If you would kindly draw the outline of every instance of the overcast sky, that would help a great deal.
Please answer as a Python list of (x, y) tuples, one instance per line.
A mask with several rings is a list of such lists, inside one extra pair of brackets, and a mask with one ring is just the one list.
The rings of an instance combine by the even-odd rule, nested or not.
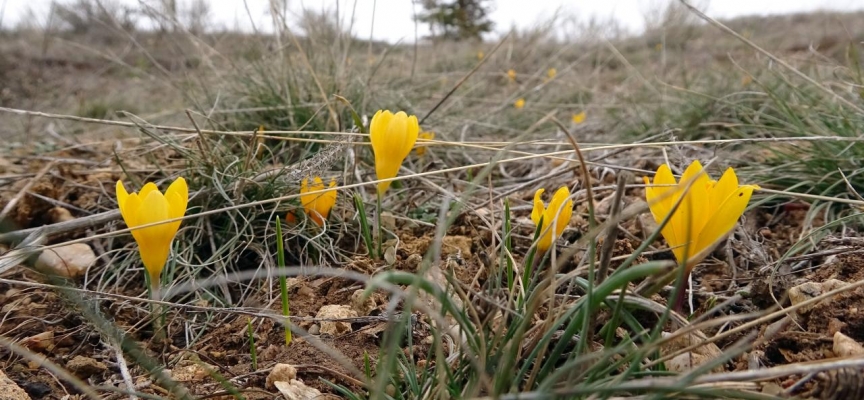
[[(624, 27), (635, 33), (643, 27), (646, 14), (670, 1), (667, 0), (493, 0), (494, 10), (491, 16), (496, 25), (496, 32), (505, 32), (511, 27), (526, 28), (548, 19), (557, 12), (585, 21), (593, 17), (603, 20), (614, 18)], [(393, 42), (400, 40), (413, 41), (415, 27), (412, 15), (422, 7), (413, 5), (413, 0), (288, 0), (294, 14), (303, 8), (316, 9), (340, 7), (340, 12), (347, 20), (354, 9), (354, 32), (362, 37), (368, 37), (372, 25), (373, 13), (375, 20), (373, 38)], [(819, 10), (864, 10), (864, 0), (693, 0), (698, 4), (708, 4), (708, 14), (718, 18), (725, 18), (743, 15), (789, 13)], [(246, 0), (246, 7), (243, 0), (208, 0), (213, 14), (212, 23), (219, 27), (232, 28), (249, 26), (250, 17), (259, 28), (266, 27), (270, 22), (268, 14), (268, 0)], [(2, 26), (7, 27), (15, 26), (29, 7), (39, 15), (45, 15), (51, 0), (0, 0), (3, 12)], [(139, 0), (106, 0), (136, 6)], [(181, 10), (189, 5), (192, 0), (178, 0)], [(427, 32), (426, 26), (419, 26), (419, 36), (424, 36)], [(140, 0), (152, 4), (159, 0)], [(75, 0), (57, 0), (71, 3)]]

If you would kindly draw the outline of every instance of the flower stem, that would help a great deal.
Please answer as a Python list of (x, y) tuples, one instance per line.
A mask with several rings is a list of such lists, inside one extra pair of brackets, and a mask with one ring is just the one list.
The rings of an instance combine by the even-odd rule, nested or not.
[(153, 319), (153, 325), (154, 339), (161, 342), (165, 337), (164, 327), (163, 322), (162, 305), (155, 302), (155, 301), (161, 301), (162, 299), (160, 280), (158, 275), (150, 275), (150, 297), (154, 302), (150, 304), (152, 305), (151, 311)]
[[(287, 347), (292, 342), (292, 333), (290, 329), (290, 322), (289, 318), (290, 314), (289, 304), (289, 300), (286, 275), (279, 273), (280, 292), (282, 303), (282, 313), (285, 318), (284, 333), (285, 331), (285, 343)], [(277, 264), (279, 269), (282, 270), (285, 268), (285, 255), (283, 238), (280, 219), (276, 217), (276, 224)], [(250, 339), (253, 340), (251, 345), (254, 350), (254, 340), (251, 335), (251, 330), (250, 332)], [(254, 362), (257, 366), (257, 361)]]
[(382, 195), (379, 190), (377, 193), (377, 213), (376, 217), (377, 221), (377, 249), (375, 257), (377, 260), (383, 254), (382, 249), (383, 238), (382, 233), (382, 220), (381, 216), (382, 212)]

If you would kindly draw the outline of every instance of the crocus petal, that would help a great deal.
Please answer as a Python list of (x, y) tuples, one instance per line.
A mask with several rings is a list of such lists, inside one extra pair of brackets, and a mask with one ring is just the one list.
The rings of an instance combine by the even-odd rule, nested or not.
[(706, 209), (709, 203), (709, 190), (711, 186), (710, 179), (704, 170), (700, 162), (697, 160), (690, 164), (683, 174), (680, 180), (680, 186), (682, 191), (686, 190), (687, 194), (684, 200), (678, 210), (682, 215), (684, 223), (682, 224), (683, 236), (690, 238), (686, 241), (695, 245), (695, 238), (699, 237), (700, 233), (705, 225), (710, 215)]
[(568, 224), (572, 215), (572, 201), (568, 200), (570, 194), (569, 189), (565, 186), (563, 186), (557, 190), (552, 199), (546, 212), (549, 217), (547, 220), (555, 222), (555, 238), (559, 237)]
[[(125, 213), (121, 212), (123, 215), (124, 221), (129, 229), (134, 228), (140, 225), (138, 220), (139, 216), (138, 210), (141, 208), (142, 202), (140, 197), (135, 193), (129, 194), (125, 203)], [(131, 232), (137, 243), (139, 240), (141, 231), (133, 229)]]
[(147, 182), (141, 189), (138, 193), (142, 200), (146, 198), (149, 194), (150, 193), (154, 191), (159, 191), (157, 186), (156, 184), (152, 182)]
[[(323, 191), (325, 187), (320, 177), (314, 177), (312, 185), (308, 185), (308, 177), (301, 182), (301, 202), (306, 213), (313, 222), (320, 226), (324, 226), (324, 223), (335, 203), (337, 190), (329, 190), (319, 193), (305, 194), (311, 192)], [(335, 180), (331, 180), (329, 187), (333, 189), (336, 185)]]
[[(143, 263), (150, 276), (157, 279), (165, 265), (170, 251), (170, 245), (176, 231), (170, 228), (172, 224), (161, 224), (140, 229), (136, 238)], [(169, 207), (167, 201), (162, 193), (157, 190), (149, 192), (142, 202), (138, 212), (138, 222), (142, 225), (163, 221), (169, 218)]]
[(746, 208), (754, 190), (759, 186), (751, 185), (742, 185), (726, 198), (711, 217), (698, 238), (697, 247), (700, 249), (707, 249), (709, 252), (714, 245), (728, 234), (734, 227)]
[[(666, 164), (662, 164), (655, 174), (653, 181), (653, 185), (646, 188), (646, 198), (655, 221), (659, 224), (668, 216), (678, 197), (675, 195), (677, 191), (676, 181), (669, 168)], [(663, 236), (672, 248), (682, 245), (683, 236), (679, 241), (676, 228), (679, 224), (673, 217), (663, 228), (661, 232)], [(652, 184), (645, 178), (646, 184)]]
[(172, 219), (184, 216), (187, 210), (188, 204), (188, 185), (183, 177), (179, 177), (173, 182), (165, 192), (165, 196), (169, 204), (169, 214)]
[[(544, 205), (542, 201), (542, 195), (546, 189), (540, 188), (535, 192), (534, 199), (534, 205), (531, 216), (533, 222), (536, 225), (540, 224), (541, 219), (545, 213), (545, 209)], [(548, 220), (546, 223), (548, 224)]]
[(724, 201), (732, 194), (738, 190), (739, 184), (736, 174), (732, 168), (728, 168), (721, 177), (719, 181), (713, 186), (709, 200), (708, 210), (711, 215), (715, 214)]
[(392, 113), (388, 110), (379, 110), (374, 115), (370, 123), (370, 140), (374, 149), (381, 148), (386, 128), (389, 124), (389, 122), (392, 117)]
[(118, 180), (116, 184), (116, 194), (118, 203), (118, 207), (123, 215), (126, 200), (129, 196), (129, 194), (125, 188), (121, 180)]

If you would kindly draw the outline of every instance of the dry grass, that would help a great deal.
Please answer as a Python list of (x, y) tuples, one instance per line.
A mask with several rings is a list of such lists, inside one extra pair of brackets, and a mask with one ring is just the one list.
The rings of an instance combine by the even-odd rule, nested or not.
[[(93, 35), (32, 31), (2, 32), (0, 53), (18, 61), (0, 67), (0, 128), (0, 209), (16, 198), (0, 237), (10, 251), (0, 258), (2, 368), (14, 379), (36, 381), (57, 395), (65, 390), (124, 396), (128, 393), (105, 387), (122, 381), (135, 395), (269, 397), (263, 377), (278, 360), (296, 364), (305, 383), (346, 398), (618, 398), (774, 398), (829, 390), (855, 397), (848, 384), (833, 385), (838, 368), (862, 369), (860, 358), (840, 362), (789, 344), (796, 338), (823, 343), (837, 330), (860, 341), (859, 318), (820, 308), (778, 332), (764, 329), (797, 309), (830, 297), (842, 305), (855, 305), (864, 272), (858, 259), (836, 259), (859, 244), (861, 179), (860, 46), (864, 14), (824, 14), (724, 22), (746, 41), (670, 11), (644, 36), (609, 38), (586, 35), (573, 42), (554, 40), (550, 27), (511, 34), (498, 43), (426, 43), (415, 46), (363, 42), (325, 16), (309, 16), (308, 36), (278, 24), (277, 36), (105, 30), (125, 39), (95, 47)], [(678, 315), (664, 301), (673, 289), (643, 298), (630, 290), (643, 279), (675, 268), (656, 231), (644, 218), (641, 178), (667, 160), (677, 172), (695, 158), (710, 163), (711, 173), (734, 165), (747, 181), (763, 186), (740, 227), (697, 271), (693, 314)], [(166, 271), (168, 344), (152, 341), (141, 265), (127, 229), (117, 221), (113, 182), (166, 181), (184, 175), (194, 193)], [(354, 113), (365, 119), (381, 108), (406, 110), (423, 118), (423, 129), (437, 133), (425, 156), (410, 155), (383, 205), (392, 258), (373, 260), (366, 254), (351, 196), (358, 193), (370, 214), (375, 211), (373, 159)], [(576, 208), (557, 250), (532, 262), (534, 228), (528, 217), (534, 190), (570, 186)], [(29, 250), (50, 250), (72, 243), (88, 243), (100, 257), (81, 279), (62, 283), (31, 270), (24, 261)], [(340, 195), (325, 232), (303, 219), (298, 198), (299, 180), (312, 174), (339, 180)], [(317, 314), (322, 305), (352, 305), (360, 294), (370, 296), (358, 316), (348, 318), (354, 332), (332, 337), (309, 333), (332, 321)], [(783, 293), (799, 281), (823, 282), (830, 274), (851, 284), (791, 308)], [(298, 339), (285, 347), (277, 277), (291, 275), (292, 327)], [(112, 363), (85, 381), (60, 376), (74, 354)], [(28, 364), (41, 350), (22, 349), (29, 336), (50, 330), (58, 338), (43, 370)], [(669, 374), (670, 358), (704, 351), (710, 341), (724, 350), (696, 368)], [(294, 213), (300, 219), (285, 228), (288, 269), (275, 268), (274, 218)], [(58, 223), (47, 210), (58, 206), (70, 210), (78, 222)], [(254, 327), (257, 369), (251, 366), (247, 323)], [(201, 375), (184, 381), (178, 373), (191, 368)], [(588, 120), (577, 124), (570, 117), (584, 111)], [(593, 271), (609, 269), (609, 278), (596, 279)], [(518, 71), (515, 83), (505, 75), (508, 69)], [(522, 97), (525, 108), (512, 107)]]

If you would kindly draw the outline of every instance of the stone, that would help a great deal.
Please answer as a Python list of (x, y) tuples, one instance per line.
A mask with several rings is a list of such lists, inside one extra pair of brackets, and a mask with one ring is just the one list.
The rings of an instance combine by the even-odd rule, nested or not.
[(387, 211), (381, 212), (381, 222), (382, 228), (387, 230), (391, 232), (395, 232), (396, 228), (396, 219), (394, 215)]
[(179, 382), (198, 382), (202, 381), (210, 375), (208, 368), (211, 370), (218, 370), (212, 366), (206, 364), (199, 361), (182, 366), (175, 367), (172, 371), (171, 378)]
[(864, 346), (863, 346), (853, 339), (838, 331), (833, 335), (833, 351), (836, 357), (858, 357), (864, 354)]
[(357, 312), (358, 315), (369, 315), (371, 311), (375, 309), (377, 305), (373, 297), (374, 296), (364, 296), (365, 290), (363, 289), (358, 289), (352, 293), (351, 298), (351, 305), (353, 310)]
[(50, 220), (54, 223), (64, 222), (69, 221), (75, 219), (72, 215), (70, 211), (62, 207), (57, 206), (52, 208), (47, 211), (47, 214)]
[(412, 271), (417, 271), (423, 259), (422, 255), (415, 253), (411, 253), (408, 257), (405, 262), (405, 266), (407, 270)]
[[(319, 311), (316, 316), (317, 319), (332, 319), (355, 318), (359, 315), (351, 307), (344, 305), (325, 305), (319, 309)], [(352, 330), (350, 322), (344, 321), (319, 321), (320, 325), (320, 333), (333, 336), (336, 336), (352, 332)]]
[(31, 399), (27, 392), (17, 385), (16, 383), (6, 376), (2, 369), (0, 369), (0, 400), (31, 400)]
[[(668, 360), (664, 363), (668, 371), (680, 373), (685, 373), (708, 362), (716, 359), (722, 356), (722, 352), (716, 344), (712, 343), (703, 343), (708, 340), (706, 335), (700, 331), (696, 330), (686, 334), (680, 335), (661, 347), (661, 354), (665, 355), (674, 353), (680, 350), (700, 343), (704, 344), (689, 351), (679, 354)], [(724, 366), (720, 365), (713, 370), (713, 372), (722, 372)], [(673, 335), (663, 331), (662, 336), (667, 337)]]
[(22, 345), (33, 351), (40, 352), (50, 349), (54, 347), (54, 331), (49, 330), (26, 338), (21, 341)]
[[(846, 286), (849, 283), (836, 279), (829, 279), (823, 282), (806, 282), (788, 289), (788, 293), (791, 304), (794, 306), (833, 290)], [(806, 313), (813, 309), (818, 304), (824, 305), (830, 303), (832, 299), (828, 298), (816, 303), (802, 306), (797, 309), (799, 314)]]
[(302, 381), (295, 379), (287, 382), (281, 381), (277, 381), (273, 384), (286, 400), (318, 400), (323, 398), (323, 394), (317, 389), (306, 386)]
[(104, 363), (88, 357), (80, 356), (75, 356), (75, 357), (66, 363), (66, 367), (77, 376), (85, 379), (97, 374), (107, 371), (107, 367)]
[(76, 243), (68, 245), (46, 250), (41, 253), (36, 262), (36, 268), (44, 273), (57, 275), (66, 278), (74, 279), (84, 274), (89, 267), (96, 261), (97, 257), (89, 245), (82, 243)]
[(273, 368), (267, 376), (265, 384), (267, 388), (273, 388), (276, 382), (289, 382), (296, 379), (297, 375), (297, 370), (293, 365), (281, 363), (277, 363)]

